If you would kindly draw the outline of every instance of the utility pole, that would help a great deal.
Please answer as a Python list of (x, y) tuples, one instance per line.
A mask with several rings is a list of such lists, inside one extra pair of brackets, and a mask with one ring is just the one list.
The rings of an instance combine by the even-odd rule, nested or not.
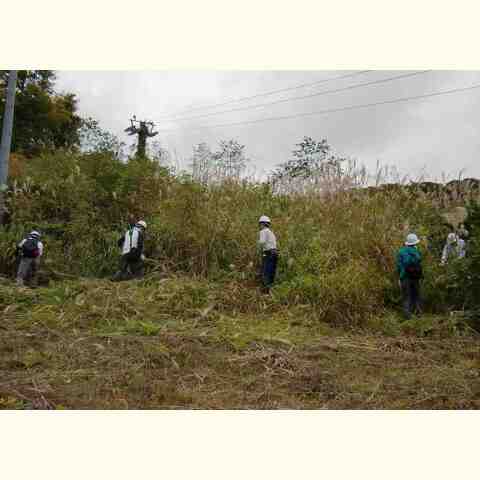
[(131, 120), (130, 118), (131, 126), (125, 129), (125, 132), (129, 133), (129, 135), (138, 135), (138, 141), (137, 150), (136, 154), (137, 158), (146, 158), (146, 146), (147, 138), (153, 137), (159, 133), (153, 131), (154, 126), (154, 122), (141, 121), (137, 121), (135, 114)]
[(12, 134), (13, 126), (14, 108), (16, 88), (17, 78), (17, 71), (12, 69), (9, 73), (5, 107), (3, 118), (2, 133), (0, 149), (0, 224), (3, 224), (5, 209), (5, 194), (7, 187), (7, 183)]

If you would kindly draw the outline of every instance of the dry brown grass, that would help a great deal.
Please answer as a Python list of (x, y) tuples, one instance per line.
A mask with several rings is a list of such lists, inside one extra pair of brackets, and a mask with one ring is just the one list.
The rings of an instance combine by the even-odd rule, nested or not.
[[(395, 337), (336, 329), (316, 320), (315, 311), (308, 308), (270, 309), (268, 300), (258, 299), (255, 310), (242, 312), (234, 308), (235, 300), (213, 295), (215, 288), (189, 279), (176, 278), (153, 283), (112, 284), (99, 281), (59, 283), (47, 289), (19, 291), (9, 286), (0, 286), (2, 319), (0, 327), (0, 404), (2, 408), (149, 409), (385, 409), (468, 409), (480, 407), (480, 346), (476, 337), (444, 336), (440, 330), (428, 339), (405, 334)], [(188, 301), (180, 303), (186, 292), (190, 294)]]

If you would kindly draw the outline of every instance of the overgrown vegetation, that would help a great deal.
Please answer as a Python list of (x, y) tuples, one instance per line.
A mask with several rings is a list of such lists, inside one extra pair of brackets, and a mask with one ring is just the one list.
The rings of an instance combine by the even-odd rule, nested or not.
[[(147, 159), (123, 161), (114, 153), (100, 151), (89, 153), (67, 153), (45, 154), (27, 161), (12, 180), (8, 203), (11, 214), (9, 229), (2, 237), (0, 270), (5, 274), (12, 273), (14, 243), (27, 229), (38, 228), (45, 233), (46, 265), (55, 271), (82, 277), (109, 277), (115, 270), (118, 259), (116, 240), (124, 230), (129, 215), (145, 218), (149, 224), (146, 252), (152, 267), (204, 277), (216, 281), (235, 281), (242, 286), (251, 286), (255, 280), (257, 217), (266, 212), (273, 218), (281, 252), (277, 287), (274, 291), (274, 301), (278, 306), (309, 305), (315, 307), (318, 317), (333, 324), (364, 325), (370, 317), (387, 312), (399, 302), (399, 295), (394, 263), (396, 252), (408, 231), (413, 230), (425, 239), (422, 247), (425, 258), (426, 276), (424, 286), (426, 312), (441, 313), (464, 306), (473, 307), (476, 301), (478, 261), (477, 207), (471, 202), (471, 249), (468, 261), (443, 267), (439, 263), (440, 252), (450, 227), (445, 223), (440, 205), (451, 207), (459, 203), (440, 193), (427, 193), (411, 188), (342, 188), (334, 190), (284, 194), (272, 193), (271, 184), (229, 180), (201, 185), (185, 174), (175, 175), (157, 162)], [(468, 290), (458, 288), (458, 282), (473, 282)]]
[[(12, 152), (24, 156), (29, 157), (37, 155), (44, 151), (58, 148), (73, 149), (79, 146), (79, 132), (83, 121), (77, 114), (77, 100), (74, 94), (68, 93), (58, 93), (54, 90), (56, 77), (52, 70), (20, 70), (18, 76), (16, 94), (14, 124), (12, 143)], [(0, 125), (2, 124), (6, 90), (8, 81), (9, 71), (0, 70)]]
[[(194, 149), (193, 176), (167, 168), (156, 159), (136, 158), (125, 161), (123, 144), (89, 120), (80, 137), (89, 143), (90, 148), (47, 151), (29, 158), (13, 156), (8, 197), (9, 223), (0, 236), (0, 272), (4, 277), (13, 276), (15, 243), (31, 228), (42, 230), (45, 247), (43, 279), (51, 284), (32, 291), (17, 291), (6, 279), (0, 287), (0, 309), (3, 313), (1, 370), (6, 380), (0, 384), (0, 401), (7, 407), (197, 407), (384, 408), (478, 408), (478, 378), (477, 313), (480, 299), (480, 213), (473, 181), (463, 191), (460, 184), (447, 186), (387, 184), (389, 179), (379, 175), (373, 188), (364, 169), (332, 153), (327, 143), (305, 138), (295, 151), (294, 159), (279, 168), (267, 183), (241, 179), (246, 160), (245, 147), (234, 141), (223, 142), (214, 154), (204, 145)], [(397, 311), (400, 297), (395, 270), (395, 255), (409, 230), (421, 235), (425, 261), (424, 316), (402, 323)], [(119, 253), (116, 242), (131, 215), (148, 221), (146, 248), (149, 266), (145, 280), (112, 285), (108, 280), (117, 267)], [(256, 256), (257, 220), (262, 213), (271, 216), (280, 247), (279, 275), (271, 297), (262, 296), (256, 289)], [(451, 228), (442, 214), (469, 201), (469, 249), (467, 259), (441, 266), (439, 259), (444, 240)], [(401, 375), (403, 370), (414, 366), (422, 371), (423, 391), (417, 390), (418, 374)]]

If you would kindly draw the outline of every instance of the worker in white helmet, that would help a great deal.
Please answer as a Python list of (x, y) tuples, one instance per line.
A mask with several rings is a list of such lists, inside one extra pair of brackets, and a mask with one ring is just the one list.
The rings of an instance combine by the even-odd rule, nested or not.
[(129, 227), (124, 235), (119, 239), (118, 244), (122, 251), (122, 254), (120, 260), (120, 269), (115, 275), (113, 279), (117, 281), (132, 278), (141, 278), (144, 274), (144, 262), (145, 258), (143, 254), (145, 232), (147, 225), (144, 220), (139, 220), (133, 227)]
[(465, 241), (461, 238), (456, 234), (456, 233), (452, 232), (448, 234), (446, 242), (442, 252), (441, 263), (442, 265), (446, 265), (450, 260), (457, 258), (463, 258), (465, 255)]
[(420, 241), (415, 233), (410, 233), (406, 238), (405, 245), (399, 251), (397, 257), (397, 270), (399, 274), (399, 281), (403, 297), (403, 308), (406, 319), (410, 319), (412, 314), (420, 311), (420, 282), (423, 277), (422, 262), (422, 257), (418, 247)]
[(36, 274), (38, 270), (40, 262), (40, 258), (43, 253), (43, 243), (40, 241), (41, 235), (37, 230), (32, 230), (17, 246), (17, 256), (19, 259), (19, 263), (17, 273), (16, 282), (18, 286), (24, 286), (25, 281), (29, 281), (32, 286), (36, 286), (36, 280), (37, 282)]
[(275, 235), (270, 228), (271, 224), (271, 219), (263, 214), (259, 219), (259, 225), (260, 229), (258, 241), (258, 247), (262, 255), (261, 270), (261, 279), (264, 293), (269, 293), (270, 289), (274, 282), (275, 278), (278, 259), (277, 241)]

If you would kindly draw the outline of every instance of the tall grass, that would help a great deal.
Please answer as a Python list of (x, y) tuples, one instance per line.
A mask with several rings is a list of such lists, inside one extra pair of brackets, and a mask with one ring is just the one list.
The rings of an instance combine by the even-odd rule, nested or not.
[(376, 174), (376, 188), (367, 188), (372, 182), (365, 170), (352, 164), (341, 173), (337, 171), (311, 184), (312, 188), (278, 194), (269, 184), (243, 181), (226, 181), (208, 186), (197, 183), (187, 176), (173, 176), (157, 164), (147, 160), (124, 163), (107, 154), (74, 155), (59, 153), (33, 160), (13, 182), (9, 200), (12, 222), (9, 232), (1, 234), (0, 270), (4, 273), (10, 272), (13, 243), (32, 227), (39, 228), (45, 232), (46, 264), (66, 273), (84, 276), (108, 276), (115, 270), (118, 254), (116, 240), (125, 229), (128, 216), (144, 217), (149, 225), (146, 246), (147, 256), (167, 269), (214, 279), (233, 281), (250, 289), (255, 276), (257, 224), (259, 215), (268, 214), (273, 220), (272, 227), (279, 241), (280, 258), (278, 280), (273, 299), (279, 305), (310, 305), (320, 317), (333, 322), (360, 323), (369, 317), (380, 314), (399, 301), (394, 261), (396, 252), (410, 230), (422, 236), (427, 275), (424, 284), (428, 309), (439, 310), (448, 308), (448, 301), (438, 287), (444, 276), (438, 264), (439, 250), (448, 230), (441, 212), (460, 200), (444, 191), (439, 192), (393, 184), (388, 186), (389, 179)]

